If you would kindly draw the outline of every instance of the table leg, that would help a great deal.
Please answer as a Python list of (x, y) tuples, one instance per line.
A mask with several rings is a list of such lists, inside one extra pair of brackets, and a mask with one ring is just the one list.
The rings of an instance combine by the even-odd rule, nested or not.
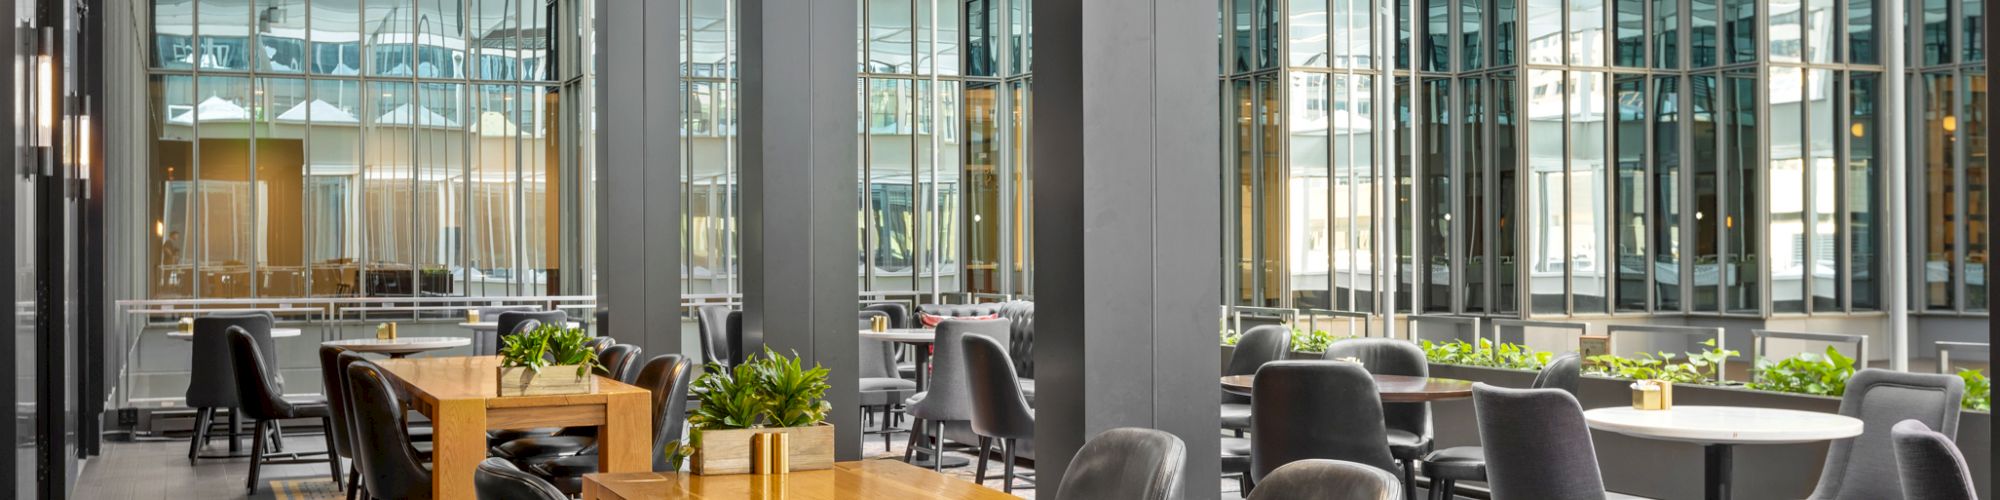
[(607, 396), (606, 401), (606, 424), (600, 427), (598, 443), (599, 471), (604, 472), (646, 472), (652, 470), (651, 450), (654, 439), (650, 425), (652, 421), (648, 406), (650, 395), (645, 393), (625, 393)]
[(437, 403), (432, 415), (434, 436), (433, 471), (433, 498), (444, 499), (475, 498), (474, 475), (478, 465), (487, 455), (485, 401), (477, 399), (465, 400), (444, 400)]
[(1727, 500), (1731, 497), (1733, 457), (1733, 446), (1726, 444), (1710, 444), (1704, 446), (1705, 458), (1705, 488), (1704, 497), (1708, 500)]
[(929, 344), (917, 343), (912, 344), (915, 355), (915, 382), (919, 393), (927, 390), (927, 375), (929, 364)]

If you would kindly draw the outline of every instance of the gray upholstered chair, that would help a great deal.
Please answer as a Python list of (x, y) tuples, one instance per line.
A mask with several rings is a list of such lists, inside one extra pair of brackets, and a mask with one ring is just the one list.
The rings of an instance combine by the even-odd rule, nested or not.
[[(657, 472), (676, 472), (667, 464), (665, 451), (668, 444), (680, 441), (685, 428), (687, 395), (692, 377), (692, 363), (678, 354), (669, 354), (652, 358), (640, 370), (634, 385), (648, 389), (651, 393), (651, 401), (654, 442), (652, 454), (654, 458), (653, 470)], [(583, 475), (598, 472), (598, 456), (594, 453), (585, 452), (576, 454), (545, 456), (527, 459), (527, 470), (540, 477), (546, 478), (556, 489), (566, 494), (574, 495), (581, 492)]]
[[(245, 313), (241, 314), (216, 314), (194, 319), (189, 386), (185, 393), (185, 405), (196, 410), (194, 432), (188, 453), (189, 460), (201, 458), (231, 458), (227, 456), (201, 456), (199, 451), (211, 438), (210, 434), (216, 409), (229, 409), (227, 431), (232, 453), (238, 447), (239, 415), (238, 391), (226, 333), (229, 327), (241, 327), (254, 337), (269, 366), (277, 366), (277, 352), (270, 334), (274, 321), (270, 313)], [(282, 377), (276, 383), (282, 388)]]
[(404, 408), (397, 391), (378, 365), (364, 360), (354, 362), (347, 367), (349, 405), (357, 422), (371, 423), (354, 428), (354, 452), (362, 473), (363, 485), (370, 499), (427, 499), (432, 497), (432, 479), (430, 470), (423, 464), (406, 431), (407, 425)]
[[(1435, 500), (1449, 500), (1458, 481), (1487, 481), (1485, 451), (1479, 446), (1464, 446), (1435, 451), (1426, 456), (1421, 464), (1424, 475), (1432, 480), (1430, 499)], [(1566, 353), (1554, 357), (1537, 375), (1533, 383), (1533, 389), (1560, 389), (1574, 395), (1580, 377), (1581, 357), (1575, 353)]]
[(1005, 349), (994, 338), (969, 333), (959, 338), (965, 359), (964, 370), (969, 386), (973, 410), (970, 421), (971, 428), (979, 437), (979, 454), (974, 481), (983, 483), (988, 459), (994, 439), (1000, 442), (1003, 460), (1003, 492), (1011, 493), (1014, 487), (1016, 454), (1020, 440), (1033, 440), (1035, 423), (1034, 411), (1023, 396), (1011, 361)]
[[(1388, 338), (1359, 338), (1334, 342), (1324, 354), (1325, 359), (1357, 358), (1369, 373), (1377, 374), (1428, 377), (1428, 361), (1422, 349), (1414, 342)], [(1383, 412), (1387, 427), (1387, 442), (1392, 454), (1403, 465), (1402, 478), (1405, 484), (1413, 483), (1417, 461), (1425, 457), (1432, 449), (1431, 415), (1429, 403), (1391, 403), (1383, 405)], [(1410, 487), (1409, 492), (1413, 495), (1415, 489)]]
[(1484, 450), (1491, 459), (1486, 465), (1492, 500), (1604, 500), (1606, 496), (1589, 429), (1577, 400), (1569, 393), (1556, 389), (1508, 389), (1477, 383), (1474, 387), (1474, 403)]
[(570, 497), (542, 479), (518, 468), (512, 463), (500, 458), (488, 458), (480, 463), (475, 471), (474, 482), (476, 498), (480, 500), (566, 500)]
[(490, 332), (483, 331), (475, 332), (473, 341), (474, 353), (478, 355), (495, 355), (502, 343), (500, 338), (518, 333), (522, 330), (522, 324), (530, 320), (549, 325), (565, 326), (568, 321), (567, 313), (559, 310), (549, 311), (533, 311), (513, 309), (500, 311), (494, 318), (496, 329)]
[(1831, 445), (1818, 483), (1809, 500), (1847, 500), (1896, 498), (1904, 493), (1890, 429), (1901, 421), (1915, 420), (1949, 438), (1956, 435), (1964, 392), (1963, 380), (1953, 375), (1909, 373), (1866, 368), (1857, 372), (1848, 380), (1838, 413), (1864, 421), (1864, 432), (1860, 436), (1836, 441)]
[[(942, 450), (944, 425), (951, 422), (970, 422), (973, 413), (971, 388), (966, 375), (962, 336), (973, 334), (995, 337), (1008, 334), (1008, 319), (986, 320), (947, 320), (940, 323), (936, 330), (927, 391), (913, 396), (906, 404), (908, 413), (913, 419), (912, 431), (904, 458), (909, 462), (919, 450), (934, 455)], [(935, 470), (941, 470), (941, 460), (932, 460)]]
[[(858, 342), (860, 356), (858, 361), (860, 406), (865, 421), (874, 409), (881, 409), (881, 423), (878, 430), (864, 430), (865, 434), (883, 435), (885, 452), (891, 448), (890, 435), (903, 432), (895, 426), (892, 414), (893, 408), (916, 392), (916, 382), (897, 376), (892, 343), (861, 338)], [(858, 327), (867, 330), (873, 317), (887, 317), (893, 322), (893, 317), (880, 311), (869, 310), (858, 313)]]
[(1306, 459), (1332, 459), (1361, 463), (1393, 474), (1400, 471), (1388, 448), (1382, 405), (1374, 380), (1362, 367), (1351, 363), (1318, 360), (1272, 361), (1257, 372), (1252, 399), (1251, 470), (1253, 483), (1262, 481), (1264, 477), (1285, 464)]
[(1361, 500), (1393, 500), (1402, 488), (1395, 476), (1378, 468), (1346, 461), (1319, 459), (1297, 461), (1284, 465), (1265, 477), (1256, 489), (1248, 496), (1246, 500), (1298, 500), (1321, 499)]
[(1912, 419), (1900, 422), (1892, 428), (1891, 433), (1898, 462), (1904, 500), (1977, 500), (1976, 488), (1964, 458), (1950, 437), (1934, 431), (1919, 421)]
[(741, 311), (732, 310), (728, 305), (708, 305), (697, 308), (697, 322), (703, 365), (716, 364), (725, 367), (732, 367), (743, 358), (741, 343)]
[(1086, 442), (1066, 468), (1063, 479), (1054, 498), (1060, 500), (1179, 500), (1182, 496), (1182, 482), (1186, 460), (1185, 444), (1177, 436), (1158, 430), (1137, 428), (1117, 428), (1102, 433)]
[[(1257, 369), (1266, 363), (1283, 359), (1290, 348), (1290, 330), (1282, 325), (1264, 325), (1249, 329), (1239, 338), (1223, 375), (1254, 375)], [(1237, 437), (1250, 428), (1250, 397), (1224, 392), (1220, 409), (1222, 428), (1235, 431)]]
[(892, 302), (884, 302), (882, 303), (871, 303), (861, 308), (862, 311), (877, 312), (887, 316), (890, 328), (911, 328), (912, 315), (908, 306), (902, 303)]

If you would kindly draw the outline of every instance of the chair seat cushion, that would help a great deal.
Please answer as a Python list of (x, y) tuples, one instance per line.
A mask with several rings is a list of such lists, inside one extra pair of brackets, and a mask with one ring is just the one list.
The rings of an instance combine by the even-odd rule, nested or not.
[(1417, 460), (1421, 459), (1430, 452), (1433, 445), (1432, 439), (1427, 436), (1420, 436), (1406, 431), (1394, 429), (1388, 429), (1387, 440), (1393, 457), (1399, 460)]
[(1221, 437), (1221, 464), (1220, 472), (1224, 474), (1248, 473), (1251, 465), (1250, 457), (1251, 449), (1250, 441), (1243, 438)]
[(1221, 454), (1225, 456), (1249, 456), (1252, 452), (1252, 445), (1250, 440), (1246, 438), (1220, 437)]
[(1220, 406), (1221, 428), (1235, 430), (1250, 430), (1251, 408), (1249, 404), (1223, 403)]
[(491, 448), (492, 455), (520, 461), (542, 456), (563, 455), (573, 454), (595, 444), (595, 438), (579, 436), (547, 436), (516, 439)]
[(899, 378), (869, 377), (859, 379), (859, 390), (863, 392), (894, 391), (905, 391), (914, 392), (916, 388), (915, 381)]
[(297, 399), (287, 398), (287, 402), (290, 403), (291, 413), (284, 418), (308, 418), (331, 417), (331, 410), (324, 399)]
[(1449, 448), (1432, 452), (1423, 459), (1422, 470), (1425, 476), (1435, 479), (1446, 479), (1462, 481), (1486, 481), (1485, 459), (1483, 448), (1467, 446)]

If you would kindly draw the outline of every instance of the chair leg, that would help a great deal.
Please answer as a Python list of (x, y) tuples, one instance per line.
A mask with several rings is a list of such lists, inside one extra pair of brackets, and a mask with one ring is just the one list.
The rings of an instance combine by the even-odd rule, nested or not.
[(1452, 500), (1456, 497), (1453, 494), (1455, 480), (1445, 479), (1435, 479), (1434, 477), (1429, 497), (1433, 500)]
[(932, 467), (934, 472), (942, 472), (944, 460), (942, 456), (942, 451), (943, 444), (942, 433), (944, 429), (944, 423), (940, 421), (936, 423), (936, 433), (931, 435), (933, 437), (931, 447)]
[(194, 433), (191, 438), (188, 454), (188, 459), (193, 460), (198, 458), (198, 453), (207, 437), (208, 427), (212, 424), (213, 408), (199, 408), (196, 413), (194, 427)]
[(891, 405), (884, 405), (881, 419), (884, 430), (882, 435), (884, 442), (885, 452), (891, 451), (891, 441), (894, 428), (891, 419)]
[(253, 442), (251, 454), (251, 461), (246, 488), (253, 494), (257, 489), (257, 481), (264, 457), (264, 451), (266, 446), (265, 435), (268, 426), (266, 421), (259, 420), (255, 422), (252, 438)]
[(272, 442), (268, 445), (273, 452), (284, 453), (283, 430), (281, 421), (274, 420), (269, 423), (269, 431), (272, 435)]
[(918, 438), (923, 432), (922, 419), (915, 420), (916, 425), (912, 427), (909, 438), (907, 442), (906, 449), (904, 456), (904, 461), (908, 463), (913, 461), (915, 452), (917, 447)]
[(228, 448), (232, 455), (236, 452), (240, 450), (240, 443), (239, 439), (240, 425), (239, 417), (240, 413), (240, 408), (229, 408), (229, 416), (228, 420), (229, 428), (229, 444)]
[(1014, 469), (1016, 440), (1012, 439), (1003, 439), (1002, 442), (1004, 462), (1003, 465), (1003, 492), (1011, 494), (1014, 488), (1014, 480), (1015, 474)]
[(979, 436), (979, 451), (977, 461), (975, 476), (975, 483), (980, 484), (984, 483), (991, 447), (991, 438), (984, 436)]
[(347, 495), (346, 500), (355, 500), (357, 497), (361, 488), (359, 480), (359, 475), (358, 464), (350, 462), (346, 491)]
[(1403, 460), (1402, 474), (1402, 478), (1406, 500), (1417, 500), (1414, 479), (1414, 467), (1415, 465), (1413, 460)]
[(341, 480), (341, 475), (339, 470), (340, 460), (336, 452), (336, 447), (332, 430), (333, 423), (331, 417), (322, 417), (322, 424), (326, 430), (323, 434), (325, 442), (327, 458), (330, 467), (331, 477), (338, 488)]

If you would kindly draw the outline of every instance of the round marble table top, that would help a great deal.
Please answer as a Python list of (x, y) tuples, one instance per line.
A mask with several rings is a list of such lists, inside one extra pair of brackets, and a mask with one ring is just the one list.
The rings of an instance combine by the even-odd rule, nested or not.
[(879, 332), (871, 330), (859, 330), (859, 336), (863, 339), (892, 342), (915, 343), (935, 343), (936, 330), (919, 328), (893, 328)]
[(394, 339), (384, 339), (366, 338), (338, 340), (323, 342), (322, 345), (335, 346), (358, 352), (394, 354), (404, 354), (439, 350), (470, 345), (470, 339), (462, 337), (401, 337)]
[[(480, 322), (460, 322), (458, 326), (476, 331), (498, 331), (498, 321), (482, 321)], [(565, 328), (580, 328), (582, 323), (570, 321), (565, 323)]]
[(1855, 418), (1829, 413), (1767, 408), (1720, 406), (1676, 406), (1666, 410), (1640, 410), (1625, 406), (1593, 409), (1583, 413), (1590, 428), (1641, 438), (1680, 441), (1703, 444), (1777, 444), (1821, 441), (1855, 437), (1863, 432), (1863, 422)]
[[(286, 328), (280, 327), (270, 329), (270, 336), (273, 338), (281, 338), (296, 337), (301, 335), (301, 329), (297, 328)], [(178, 330), (168, 332), (168, 337), (181, 340), (192, 340), (195, 335), (191, 332), (186, 332)]]
[[(1381, 401), (1387, 403), (1411, 403), (1471, 398), (1473, 382), (1457, 379), (1378, 374), (1372, 374)], [(1242, 395), (1250, 395), (1254, 387), (1254, 375), (1221, 376), (1221, 385), (1225, 391)]]

